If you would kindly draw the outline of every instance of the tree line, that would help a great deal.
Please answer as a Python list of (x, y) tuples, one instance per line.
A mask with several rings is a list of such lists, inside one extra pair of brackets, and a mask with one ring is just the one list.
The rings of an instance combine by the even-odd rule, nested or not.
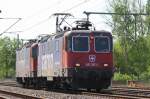
[[(112, 21), (108, 23), (112, 28), (113, 29), (112, 32), (114, 36), (114, 64), (116, 67), (117, 68), (116, 71), (114, 78), (116, 80), (149, 80), (150, 78), (150, 0), (148, 0), (145, 2), (142, 1), (144, 0), (109, 0), (110, 9), (108, 9), (112, 12), (123, 14), (126, 14), (124, 15), (112, 15)], [(131, 13), (137, 13), (137, 15), (127, 15)], [(141, 15), (142, 13), (146, 13), (148, 15)]]
[(15, 65), (16, 57), (15, 59), (16, 55), (17, 41), (16, 39), (11, 39), (8, 37), (3, 37), (5, 38), (0, 38), (0, 79), (6, 78), (15, 77)]

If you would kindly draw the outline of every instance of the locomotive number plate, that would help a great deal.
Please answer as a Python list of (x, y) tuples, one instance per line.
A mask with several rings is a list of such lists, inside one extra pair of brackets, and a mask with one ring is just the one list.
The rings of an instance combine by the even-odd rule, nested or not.
[(98, 64), (96, 63), (86, 63), (85, 66), (98, 66)]

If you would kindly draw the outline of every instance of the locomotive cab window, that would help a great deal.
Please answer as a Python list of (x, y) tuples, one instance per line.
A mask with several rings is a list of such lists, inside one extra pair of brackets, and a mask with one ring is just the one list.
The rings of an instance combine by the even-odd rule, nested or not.
[(98, 52), (109, 52), (110, 50), (110, 41), (108, 37), (95, 37), (95, 51)]
[(68, 51), (72, 51), (72, 37), (66, 37), (66, 39), (65, 37), (66, 41), (65, 44), (66, 42), (65, 50)]
[(72, 42), (73, 40), (72, 44), (73, 42), (72, 47), (73, 51), (77, 52), (75, 51), (80, 52), (85, 52), (89, 51), (89, 38), (87, 37), (73, 37), (72, 40), (73, 38)]

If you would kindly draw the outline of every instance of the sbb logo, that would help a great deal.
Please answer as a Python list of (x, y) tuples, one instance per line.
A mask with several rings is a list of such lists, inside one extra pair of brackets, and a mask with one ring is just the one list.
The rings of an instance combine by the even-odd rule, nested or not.
[(94, 55), (89, 55), (89, 62), (95, 62), (96, 60), (96, 56)]

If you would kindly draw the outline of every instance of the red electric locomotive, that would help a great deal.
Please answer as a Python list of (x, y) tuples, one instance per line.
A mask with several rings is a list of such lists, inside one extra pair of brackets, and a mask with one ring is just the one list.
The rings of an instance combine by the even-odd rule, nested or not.
[[(58, 23), (58, 16), (57, 18), (57, 22), (56, 24), (58, 27), (57, 31), (58, 33), (54, 35), (49, 35), (41, 37), (41, 39), (33, 43), (30, 43), (30, 54), (28, 54), (30, 58), (27, 58), (27, 54), (23, 54), (24, 58), (27, 61), (23, 61), (25, 62), (29, 61), (30, 63), (26, 65), (23, 65), (22, 61), (21, 61), (17, 59), (16, 64), (17, 81), (22, 84), (28, 86), (33, 85), (35, 88), (44, 86), (50, 88), (59, 87), (71, 89), (85, 88), (90, 89), (95, 89), (99, 90), (104, 88), (108, 88), (111, 84), (111, 80), (113, 76), (114, 71), (113, 60), (113, 56), (112, 49), (113, 45), (112, 36), (110, 32), (104, 31), (100, 31), (90, 30), (91, 23), (88, 21), (77, 21), (77, 25), (76, 27), (71, 29), (67, 29), (66, 27), (64, 31), (59, 31), (60, 27)], [(28, 72), (24, 72), (20, 71), (20, 67), (26, 68), (24, 67), (26, 67), (30, 68)], [(58, 13), (54, 15), (69, 15), (67, 14), (62, 14)], [(20, 53), (23, 51), (21, 50), (16, 53)], [(17, 54), (18, 58), (20, 54)], [(24, 76), (24, 75), (28, 75), (29, 76)]]
[(67, 72), (68, 76), (68, 77), (72, 78), (70, 80), (74, 87), (75, 86), (91, 89), (91, 88), (98, 89), (106, 88), (110, 85), (112, 76), (113, 74), (113, 65), (112, 46), (112, 35), (108, 32), (104, 31), (100, 31), (80, 30), (77, 30), (66, 33), (65, 36), (63, 54), (63, 71)]

